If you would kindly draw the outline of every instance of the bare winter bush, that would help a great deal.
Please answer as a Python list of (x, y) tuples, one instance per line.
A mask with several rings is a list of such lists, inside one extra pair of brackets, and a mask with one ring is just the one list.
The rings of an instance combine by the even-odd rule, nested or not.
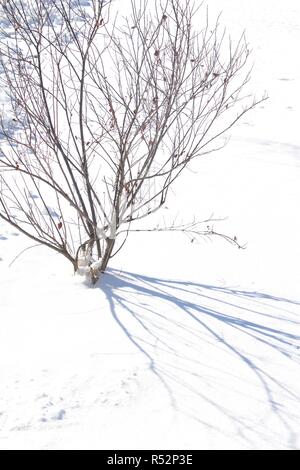
[[(234, 46), (216, 24), (211, 28), (208, 23), (199, 31), (194, 29), (196, 11), (191, 0), (164, 0), (157, 2), (142, 0), (127, 1), (132, 11), (126, 19), (113, 13), (114, 4), (100, 0), (83, 1), (77, 0), (5, 0), (1, 5), (3, 29), (0, 33), (1, 61), (1, 86), (7, 94), (0, 121), (1, 152), (0, 157), (0, 217), (34, 240), (62, 254), (72, 262), (75, 271), (88, 271), (94, 283), (115, 252), (120, 249), (132, 223), (154, 212), (164, 205), (171, 186), (191, 160), (222, 147), (219, 138), (257, 103), (252, 99), (244, 101), (243, 90), (249, 79), (247, 61), (249, 53), (244, 37)], [(173, 226), (169, 230), (180, 230), (197, 234), (216, 234), (211, 228), (202, 231), (198, 222), (179, 227)], [(237, 245), (236, 239), (226, 238)]]

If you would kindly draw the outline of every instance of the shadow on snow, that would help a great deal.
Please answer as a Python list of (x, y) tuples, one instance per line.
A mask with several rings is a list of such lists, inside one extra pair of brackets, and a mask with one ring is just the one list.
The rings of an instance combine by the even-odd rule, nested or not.
[[(161, 279), (110, 269), (103, 277), (99, 287), (104, 291), (114, 319), (133, 344), (147, 359), (151, 370), (157, 377), (167, 393), (173, 408), (200, 422), (208, 428), (228, 436), (233, 435), (249, 445), (257, 445), (257, 438), (263, 445), (271, 443), (296, 448), (296, 431), (300, 420), (299, 399), (295, 386), (296, 379), (291, 374), (299, 373), (300, 358), (299, 337), (295, 332), (299, 331), (299, 301), (282, 298), (259, 292), (254, 292), (190, 282)], [(276, 433), (279, 424), (281, 431)], [(283, 441), (282, 428), (285, 436)]]

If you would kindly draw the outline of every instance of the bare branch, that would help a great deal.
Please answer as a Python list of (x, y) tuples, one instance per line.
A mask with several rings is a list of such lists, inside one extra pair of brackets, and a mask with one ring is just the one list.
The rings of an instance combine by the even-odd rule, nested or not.
[(217, 20), (211, 26), (207, 12), (201, 25), (193, 0), (166, 0), (152, 3), (145, 0), (131, 0), (128, 17), (119, 16), (113, 1), (89, 0), (83, 4), (80, 0), (5, 0), (1, 2), (0, 43), (0, 86), (7, 94), (0, 113), (0, 217), (32, 239), (62, 254), (72, 262), (75, 270), (86, 269), (96, 281), (99, 272), (104, 271), (110, 258), (121, 249), (131, 231), (180, 231), (191, 237), (218, 236), (243, 249), (236, 239), (218, 232), (211, 226), (202, 230), (202, 222), (177, 226), (135, 229), (132, 225), (163, 207), (173, 184), (192, 160), (222, 149), (228, 132), (240, 119), (266, 97), (257, 100), (247, 95), (247, 86), (250, 79), (249, 48), (244, 35), (234, 44)]

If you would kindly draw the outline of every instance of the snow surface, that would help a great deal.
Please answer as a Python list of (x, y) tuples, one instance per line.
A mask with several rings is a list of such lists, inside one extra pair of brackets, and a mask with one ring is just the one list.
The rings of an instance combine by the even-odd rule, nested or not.
[(210, 0), (211, 15), (222, 8), (222, 20), (235, 35), (246, 28), (255, 61), (252, 86), (258, 95), (266, 90), (271, 98), (253, 112), (233, 131), (231, 140), (225, 149), (198, 162), (180, 180), (164, 214), (170, 221), (177, 213), (186, 220), (191, 216), (206, 218), (213, 212), (215, 216), (229, 216), (217, 229), (238, 236), (239, 242), (247, 242), (247, 250), (237, 250), (220, 239), (191, 245), (185, 237), (173, 234), (132, 234), (124, 250), (112, 260), (111, 268), (95, 288), (90, 288), (73, 276), (67, 263), (57, 255), (39, 247), (28, 249), (9, 266), (16, 256), (32, 243), (0, 221), (0, 449), (300, 449), (300, 290), (300, 221), (299, 212), (300, 190), (300, 57), (297, 51), (300, 33), (300, 5), (298, 0), (243, 2), (243, 9), (239, 0)]

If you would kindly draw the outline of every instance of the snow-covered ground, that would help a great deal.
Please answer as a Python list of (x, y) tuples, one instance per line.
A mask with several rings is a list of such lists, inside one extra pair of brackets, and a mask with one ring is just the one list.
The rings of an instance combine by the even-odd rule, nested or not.
[(111, 268), (96, 288), (90, 288), (73, 276), (67, 263), (58, 256), (40, 247), (27, 250), (9, 266), (19, 252), (33, 244), (0, 221), (0, 449), (216, 449), (300, 449), (300, 218), (299, 213), (300, 191), (300, 57), (297, 52), (300, 36), (300, 4), (298, 0), (277, 1), (255, 0), (241, 4), (240, 0), (209, 0), (211, 11), (223, 10), (222, 20), (235, 35), (246, 28), (255, 61), (252, 86), (259, 96), (266, 90), (270, 98), (245, 118), (232, 133), (232, 138), (225, 149), (195, 164), (179, 182), (165, 213), (171, 219), (178, 212), (185, 221), (191, 215), (206, 218), (213, 212), (215, 216), (229, 217), (217, 227), (247, 243), (247, 250), (237, 250), (221, 239), (192, 244), (183, 236), (172, 234), (133, 234), (122, 252), (112, 260)]

